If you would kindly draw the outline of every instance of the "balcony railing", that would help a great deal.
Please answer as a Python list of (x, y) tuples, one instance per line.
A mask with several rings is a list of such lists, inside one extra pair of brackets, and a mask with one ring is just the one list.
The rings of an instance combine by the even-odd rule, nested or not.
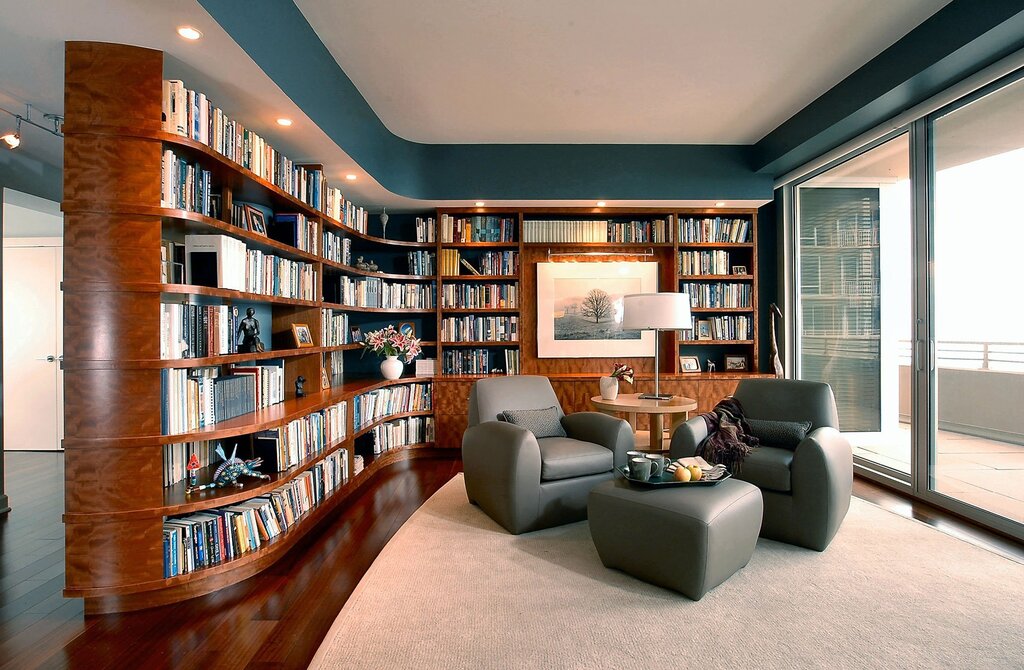
[[(938, 368), (944, 368), (1024, 373), (1024, 342), (945, 341), (936, 341), (936, 364)], [(900, 340), (897, 345), (900, 365), (910, 365), (912, 352), (910, 340)]]

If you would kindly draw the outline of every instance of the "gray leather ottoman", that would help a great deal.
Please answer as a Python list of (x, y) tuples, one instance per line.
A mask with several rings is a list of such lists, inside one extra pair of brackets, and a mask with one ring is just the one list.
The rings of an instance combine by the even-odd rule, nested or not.
[(598, 485), (589, 493), (588, 514), (592, 537), (604, 566), (616, 568), (647, 582), (680, 592), (696, 601), (747, 564), (752, 555), (761, 525), (763, 506), (760, 490), (754, 485), (732, 478), (713, 486), (654, 488), (633, 487), (621, 477)]

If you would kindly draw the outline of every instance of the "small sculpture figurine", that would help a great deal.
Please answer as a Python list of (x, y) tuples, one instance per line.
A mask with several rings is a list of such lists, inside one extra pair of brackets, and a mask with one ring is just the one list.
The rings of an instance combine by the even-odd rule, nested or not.
[(295, 382), (296, 397), (305, 397), (304, 384), (306, 380), (304, 376), (300, 375)]
[(194, 487), (198, 485), (198, 471), (201, 467), (197, 454), (193, 453), (190, 458), (186, 467), (188, 473), (189, 487)]
[(716, 364), (711, 359), (707, 359), (707, 372), (715, 372), (716, 368)]
[(374, 272), (378, 271), (378, 267), (376, 263), (371, 260), (367, 262), (367, 269), (370, 271)]
[(355, 268), (362, 270), (368, 270), (368, 264), (364, 260), (364, 259), (361, 255), (356, 258)]
[(236, 457), (237, 447), (237, 442), (231, 457), (227, 459), (219, 444), (215, 452), (225, 461), (216, 469), (212, 482), (198, 486), (190, 486), (186, 488), (186, 494), (213, 488), (222, 488), (230, 485), (240, 488), (244, 485), (236, 480), (243, 475), (267, 480), (271, 477), (254, 469), (262, 465), (262, 459), (258, 458), (244, 461)]
[(246, 309), (246, 317), (239, 321), (237, 333), (239, 340), (237, 347), (237, 353), (252, 353), (264, 351), (264, 346), (259, 337), (260, 329), (259, 321), (255, 317), (255, 309), (251, 307)]
[(776, 328), (775, 317), (777, 316), (781, 322), (784, 318), (779, 307), (774, 302), (769, 306), (770, 314), (770, 319), (769, 323), (770, 331), (770, 357), (772, 361), (773, 370), (777, 378), (781, 379), (785, 377), (784, 368), (779, 353), (776, 336)]

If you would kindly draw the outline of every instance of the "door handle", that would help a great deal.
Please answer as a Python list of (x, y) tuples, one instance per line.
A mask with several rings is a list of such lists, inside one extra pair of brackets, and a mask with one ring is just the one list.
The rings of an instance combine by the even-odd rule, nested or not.
[(36, 358), (36, 360), (40, 360), (41, 361), (45, 360), (47, 362), (56, 362), (57, 358), (53, 355), (48, 355), (48, 356), (41, 358)]

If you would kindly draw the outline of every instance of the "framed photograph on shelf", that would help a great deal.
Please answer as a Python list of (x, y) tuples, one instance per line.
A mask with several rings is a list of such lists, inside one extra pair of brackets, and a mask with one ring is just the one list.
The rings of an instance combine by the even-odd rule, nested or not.
[(749, 274), (746, 266), (738, 265), (731, 267), (731, 275), (745, 275)]
[(680, 372), (699, 372), (701, 371), (699, 359), (695, 356), (679, 356)]
[(294, 323), (292, 326), (292, 330), (295, 341), (296, 348), (314, 347), (314, 345), (310, 329), (307, 324)]
[(725, 369), (728, 371), (746, 371), (748, 368), (748, 361), (747, 356), (739, 355), (725, 355)]
[(701, 341), (712, 340), (711, 320), (698, 320), (696, 330), (696, 339)]
[(245, 205), (245, 216), (248, 229), (252, 232), (265, 236), (267, 235), (266, 222), (264, 213), (255, 207), (250, 205)]
[(601, 358), (654, 357), (654, 331), (622, 330), (623, 295), (657, 292), (658, 262), (624, 262), (583, 262), (571, 263), (537, 262), (537, 348), (539, 358)]
[(321, 390), (326, 390), (330, 388), (330, 379), (326, 367), (321, 367)]
[(404, 335), (414, 338), (416, 337), (416, 333), (415, 324), (411, 322), (401, 322), (398, 326), (398, 331)]
[(350, 343), (363, 343), (363, 335), (359, 326), (354, 325), (350, 327)]

